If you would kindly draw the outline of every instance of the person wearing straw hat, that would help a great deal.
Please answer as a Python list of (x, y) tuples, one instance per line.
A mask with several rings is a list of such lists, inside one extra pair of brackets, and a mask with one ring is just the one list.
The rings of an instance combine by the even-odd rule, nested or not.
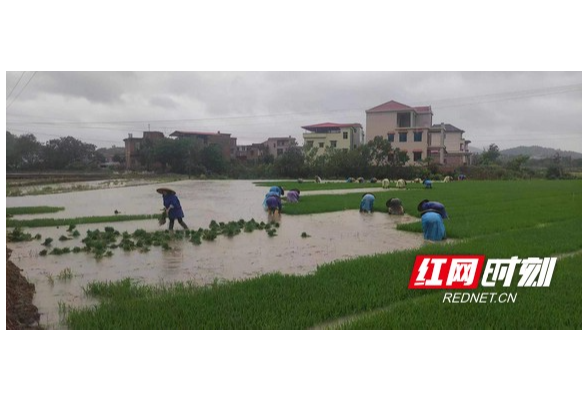
[(177, 219), (179, 224), (187, 231), (188, 227), (183, 221), (184, 215), (179, 199), (176, 195), (176, 192), (168, 188), (160, 188), (155, 191), (163, 195), (163, 204), (165, 208), (167, 216), (169, 219), (168, 231), (173, 231), (175, 220)]

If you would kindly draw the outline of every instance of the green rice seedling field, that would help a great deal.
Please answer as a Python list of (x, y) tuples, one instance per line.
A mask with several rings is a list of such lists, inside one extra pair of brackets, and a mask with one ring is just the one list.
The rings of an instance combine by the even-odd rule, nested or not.
[(156, 219), (160, 218), (160, 214), (141, 214), (137, 215), (124, 215), (102, 216), (95, 216), (72, 218), (61, 218), (63, 219), (46, 218), (25, 220), (11, 219), (7, 220), (6, 224), (7, 228), (25, 227), (32, 228), (56, 226), (66, 226), (84, 224), (103, 223), (129, 221), (135, 220)]
[[(309, 191), (337, 190), (352, 189), (359, 189), (363, 188), (367, 190), (382, 187), (381, 183), (371, 183), (367, 180), (362, 183), (354, 182), (355, 183), (338, 182), (326, 182), (318, 184), (313, 181), (307, 181), (300, 183), (296, 181), (287, 181), (265, 182), (253, 182), (258, 186), (266, 187), (277, 186), (283, 187), (285, 191), (296, 188), (300, 190), (303, 193)], [(418, 184), (410, 184), (411, 186), (418, 187)], [(390, 184), (394, 187), (394, 182)]]
[(7, 216), (12, 215), (38, 214), (53, 213), (65, 210), (65, 207), (37, 206), (35, 207), (7, 207), (6, 212)]
[[(385, 212), (385, 200), (389, 197), (400, 197), (407, 212), (417, 217), (416, 205), (424, 198), (445, 203), (450, 218), (446, 223), (449, 238), (458, 240), (427, 244), (418, 249), (357, 258), (323, 265), (313, 274), (302, 276), (270, 274), (250, 279), (199, 287), (187, 282), (169, 286), (144, 286), (128, 280), (113, 282), (95, 282), (86, 288), (87, 294), (101, 299), (99, 306), (69, 310), (66, 320), (70, 329), (300, 329), (319, 328), (342, 329), (581, 329), (581, 248), (582, 244), (581, 199), (581, 181), (539, 181), (469, 181), (435, 185), (432, 190), (414, 189), (376, 193), (376, 212)], [(550, 287), (530, 288), (507, 287), (500, 290), (516, 296), (516, 302), (493, 304), (448, 304), (443, 302), (444, 290), (408, 290), (408, 284), (416, 256), (424, 254), (484, 255), (488, 258), (558, 257)], [(300, 203), (284, 206), (284, 212), (298, 214), (359, 208), (360, 196), (356, 194), (304, 196)], [(417, 223), (400, 226), (405, 230), (421, 232)], [(472, 292), (480, 293), (489, 289), (479, 288)]]

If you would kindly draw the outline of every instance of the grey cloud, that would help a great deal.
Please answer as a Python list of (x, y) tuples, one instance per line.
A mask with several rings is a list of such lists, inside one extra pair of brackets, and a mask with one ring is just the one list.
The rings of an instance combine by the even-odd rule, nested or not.
[(169, 96), (152, 96), (149, 100), (149, 104), (158, 107), (169, 109), (174, 109), (178, 107), (178, 104), (174, 99)]
[[(540, 93), (540, 89), (581, 83), (582, 72), (328, 72), (260, 72), (63, 72), (39, 73), (7, 113), (7, 130), (11, 121), (38, 120), (115, 121), (137, 121), (133, 124), (101, 125), (109, 129), (108, 134), (97, 135), (95, 130), (82, 125), (74, 133), (82, 139), (115, 138), (120, 129), (120, 144), (128, 132), (145, 130), (148, 126), (165, 131), (187, 129), (231, 132), (240, 141), (259, 142), (270, 136), (293, 135), (302, 143), (301, 126), (321, 122), (358, 122), (365, 126), (365, 110), (393, 99), (412, 106), (432, 104), (435, 122), (451, 123), (466, 131), (465, 136), (477, 148), (496, 142), (502, 149), (522, 144), (537, 144), (553, 141), (553, 132), (565, 132), (568, 137), (559, 140), (566, 149), (580, 151), (581, 141), (581, 91), (516, 98), (516, 94)], [(7, 90), (21, 73), (7, 73)], [(54, 128), (64, 133), (67, 127), (56, 124)], [(18, 129), (27, 128), (21, 124)]]
[(138, 84), (135, 74), (130, 72), (39, 72), (35, 78), (35, 85), (37, 86), (39, 94), (43, 93), (61, 96), (87, 99), (91, 103), (102, 103), (119, 102), (124, 94), (135, 89)]

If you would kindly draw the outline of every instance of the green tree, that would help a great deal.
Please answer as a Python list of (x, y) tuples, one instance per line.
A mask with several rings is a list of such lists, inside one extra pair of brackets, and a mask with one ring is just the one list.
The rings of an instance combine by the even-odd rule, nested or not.
[(304, 168), (305, 158), (303, 152), (298, 148), (290, 147), (274, 162), (274, 167), (275, 171), (280, 177), (297, 178), (303, 176), (304, 172)]
[(169, 170), (175, 173), (186, 173), (186, 161), (188, 158), (190, 148), (194, 143), (189, 139), (171, 139), (165, 138), (156, 140), (154, 144), (154, 158), (157, 163), (160, 163), (163, 170)]
[(380, 136), (377, 136), (367, 144), (367, 149), (369, 149), (369, 153), (371, 161), (377, 166), (381, 166), (385, 165), (389, 163), (389, 158), (392, 151), (391, 143), (387, 140)]
[(138, 146), (136, 150), (137, 158), (140, 164), (144, 168), (149, 171), (153, 170), (156, 160), (155, 150), (156, 142), (150, 139), (144, 139)]
[(202, 162), (207, 171), (214, 173), (220, 174), (224, 173), (227, 169), (228, 163), (224, 156), (223, 156), (221, 147), (216, 144), (212, 144), (202, 148), (201, 152)]
[(494, 143), (489, 146), (488, 150), (484, 150), (480, 156), (479, 159), (479, 163), (482, 165), (486, 165), (499, 164), (500, 151), (498, 146)]
[(325, 176), (337, 178), (357, 177), (367, 175), (370, 167), (370, 160), (367, 152), (362, 152), (360, 148), (350, 150), (344, 149), (328, 149), (326, 153), (326, 163), (324, 169)]
[(7, 131), (6, 134), (6, 140), (7, 170), (13, 171), (36, 168), (40, 167), (42, 146), (33, 134), (27, 134), (19, 136), (16, 136)]
[(120, 153), (115, 153), (112, 157), (112, 161), (114, 162), (123, 163), (125, 162), (125, 155)]
[(45, 168), (58, 170), (62, 169), (71, 168), (78, 169), (97, 165), (98, 159), (95, 145), (86, 143), (70, 136), (49, 140), (44, 146), (42, 150), (43, 164)]
[(409, 157), (407, 152), (398, 148), (393, 148), (389, 154), (388, 158), (388, 162), (390, 165), (397, 166), (403, 166), (409, 161)]
[(19, 160), (19, 156), (16, 150), (17, 142), (17, 138), (8, 131), (6, 131), (6, 166), (7, 170), (14, 170), (18, 169)]
[(506, 168), (517, 172), (521, 172), (523, 164), (527, 163), (530, 158), (530, 156), (526, 155), (519, 155), (515, 157), (506, 162)]
[(549, 179), (559, 179), (565, 176), (564, 175), (563, 169), (561, 163), (561, 158), (559, 152), (557, 152), (551, 159), (550, 165), (548, 167), (546, 173), (546, 177)]

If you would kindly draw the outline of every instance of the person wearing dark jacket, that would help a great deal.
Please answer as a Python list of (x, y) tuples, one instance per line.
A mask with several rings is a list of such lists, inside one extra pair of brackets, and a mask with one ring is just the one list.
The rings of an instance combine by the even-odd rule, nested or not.
[(189, 227), (183, 222), (184, 215), (179, 199), (176, 194), (176, 192), (170, 189), (166, 188), (161, 188), (156, 191), (162, 195), (163, 199), (163, 204), (165, 208), (167, 216), (169, 220), (168, 230), (172, 231), (174, 227), (175, 220), (178, 220), (178, 222), (186, 231)]

